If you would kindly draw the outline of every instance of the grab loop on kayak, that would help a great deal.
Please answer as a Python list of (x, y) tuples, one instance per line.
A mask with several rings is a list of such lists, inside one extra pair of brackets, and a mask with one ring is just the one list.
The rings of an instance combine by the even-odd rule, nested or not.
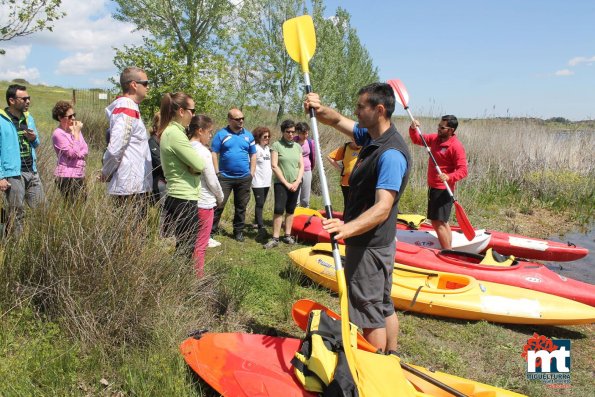
[(568, 240), (567, 245), (570, 247), (576, 248), (576, 245), (573, 243), (569, 241)]
[(305, 223), (303, 229), (304, 232), (306, 228), (311, 225), (311, 221), (314, 215), (310, 215), (308, 218), (308, 219)]
[(416, 302), (418, 296), (423, 286), (419, 286), (416, 291), (412, 300), (409, 307), (410, 309), (413, 308), (413, 307)]
[(201, 329), (195, 330), (189, 333), (188, 336), (198, 340), (199, 339), (206, 333), (208, 332), (208, 329), (204, 328), (206, 329)]

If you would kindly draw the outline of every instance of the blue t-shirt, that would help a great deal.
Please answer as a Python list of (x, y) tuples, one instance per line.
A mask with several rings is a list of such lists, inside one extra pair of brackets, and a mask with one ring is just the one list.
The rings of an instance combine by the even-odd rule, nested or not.
[(244, 129), (238, 133), (234, 133), (227, 126), (217, 132), (213, 138), (211, 144), (211, 150), (219, 155), (219, 170), (222, 176), (230, 178), (242, 178), (247, 177), (250, 173), (250, 156), (256, 153), (255, 141), (253, 136), (248, 130)]
[[(393, 149), (387, 149), (380, 157), (378, 165), (378, 178), (376, 186), (376, 189), (392, 190), (398, 192), (400, 188), (403, 178), (407, 169), (407, 162), (405, 157), (399, 150)], [(368, 145), (373, 141), (368, 133), (366, 128), (360, 128), (358, 123), (356, 123), (353, 130), (354, 137), (356, 144), (363, 147)]]

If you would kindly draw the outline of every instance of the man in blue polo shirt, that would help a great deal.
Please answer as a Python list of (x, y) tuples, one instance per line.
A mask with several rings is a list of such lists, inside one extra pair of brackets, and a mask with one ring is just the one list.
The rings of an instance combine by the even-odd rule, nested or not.
[(228, 126), (217, 132), (212, 141), (211, 146), (214, 164), (224, 195), (224, 199), (222, 205), (216, 209), (212, 229), (213, 234), (218, 232), (220, 218), (231, 192), (233, 191), (235, 209), (233, 221), (233, 231), (234, 239), (240, 242), (244, 241), (243, 231), (245, 223), (245, 213), (250, 197), (252, 178), (254, 174), (256, 165), (256, 150), (254, 136), (244, 128), (244, 115), (238, 108), (231, 108), (228, 113)]

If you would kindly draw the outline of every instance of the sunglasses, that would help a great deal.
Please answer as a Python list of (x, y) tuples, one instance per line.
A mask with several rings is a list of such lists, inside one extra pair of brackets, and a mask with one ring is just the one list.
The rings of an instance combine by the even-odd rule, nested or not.
[(193, 116), (195, 113), (195, 108), (186, 108), (184, 109), (190, 111)]
[(230, 119), (235, 121), (237, 122), (244, 121), (245, 117), (239, 117), (237, 118), (230, 118)]
[(267, 134), (266, 136), (262, 136), (262, 139), (269, 139), (270, 138)]
[(20, 99), (24, 101), (24, 102), (32, 100), (31, 99), (31, 97), (30, 96), (27, 96), (23, 97), (15, 97), (15, 99)]
[(149, 83), (149, 80), (132, 80), (134, 81), (138, 84), (139, 84), (145, 87), (148, 87)]
[(76, 118), (76, 113), (72, 113), (74, 114), (68, 115), (63, 116), (71, 120), (75, 118)]

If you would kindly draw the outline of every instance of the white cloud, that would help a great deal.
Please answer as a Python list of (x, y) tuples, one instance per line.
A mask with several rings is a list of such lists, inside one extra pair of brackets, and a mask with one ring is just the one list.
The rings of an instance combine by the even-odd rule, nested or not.
[(29, 55), (31, 51), (31, 45), (6, 45), (2, 47), (6, 50), (6, 55), (0, 57), (0, 69), (16, 64), (22, 63), (26, 60)]
[(105, 71), (112, 68), (111, 58), (107, 58), (98, 52), (76, 52), (76, 53), (60, 61), (56, 73), (63, 75), (83, 75), (92, 72)]
[(110, 72), (114, 69), (113, 60), (115, 53), (114, 47), (119, 49), (125, 45), (133, 45), (142, 43), (142, 33), (134, 31), (135, 25), (114, 20), (108, 7), (112, 3), (108, 0), (62, 0), (62, 9), (67, 13), (66, 17), (56, 22), (52, 32), (46, 31), (40, 32), (24, 38), (14, 39), (15, 44), (24, 43), (28, 45), (29, 51), (21, 54), (16, 58), (12, 56), (10, 70), (22, 70), (25, 66), (32, 44), (35, 51), (53, 51), (67, 54), (55, 65), (38, 65), (46, 75), (50, 73), (49, 68), (55, 67), (54, 72), (59, 75), (82, 75), (95, 72)]
[(6, 69), (0, 69), (0, 80), (12, 81), (14, 79), (24, 79), (30, 82), (32, 81), (36, 81), (40, 76), (39, 70), (36, 68), (27, 68), (21, 65), (16, 68)]
[(593, 57), (575, 57), (569, 60), (568, 63), (569, 66), (577, 66), (577, 65), (585, 63), (591, 65), (589, 64), (595, 63), (595, 56), (591, 56)]
[(563, 69), (558, 71), (554, 72), (555, 76), (569, 76), (574, 74), (574, 71), (567, 69)]
[(109, 78), (103, 79), (98, 79), (92, 78), (94, 79), (89, 79), (89, 83), (92, 84), (93, 87), (111, 87), (113, 84), (107, 79)]
[(38, 68), (29, 68), (25, 67), (24, 63), (31, 51), (31, 45), (15, 46), (13, 45), (3, 46), (6, 51), (6, 55), (0, 57), (0, 80), (10, 81), (17, 78), (21, 78), (30, 81), (34, 81), (39, 78), (40, 74)]

